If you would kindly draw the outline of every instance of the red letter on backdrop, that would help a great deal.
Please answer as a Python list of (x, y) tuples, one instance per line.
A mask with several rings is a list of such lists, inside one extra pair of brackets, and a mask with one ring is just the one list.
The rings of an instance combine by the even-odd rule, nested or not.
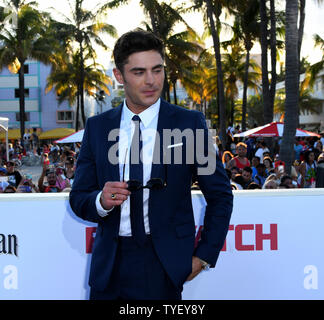
[(86, 253), (88, 254), (92, 253), (92, 249), (94, 240), (94, 236), (93, 235), (96, 231), (96, 227), (86, 227)]
[(268, 234), (263, 234), (262, 228), (262, 224), (256, 224), (256, 230), (255, 234), (256, 240), (256, 250), (263, 250), (263, 240), (270, 240), (270, 249), (273, 250), (278, 250), (278, 241), (277, 224), (270, 224), (270, 233)]
[(246, 225), (237, 225), (235, 228), (235, 248), (240, 251), (253, 251), (254, 249), (254, 245), (243, 245), (242, 241), (243, 235), (242, 237), (243, 231), (244, 230), (254, 230), (254, 225), (252, 224), (248, 224)]

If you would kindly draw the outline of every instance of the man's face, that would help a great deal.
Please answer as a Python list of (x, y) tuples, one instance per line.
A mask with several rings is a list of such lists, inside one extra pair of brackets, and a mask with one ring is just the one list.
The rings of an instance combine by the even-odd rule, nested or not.
[(242, 176), (246, 182), (250, 181), (251, 179), (251, 173), (248, 172), (244, 170), (242, 172)]
[(133, 111), (136, 110), (140, 112), (144, 110), (156, 102), (160, 98), (164, 83), (164, 71), (163, 60), (160, 54), (156, 50), (145, 51), (133, 53), (128, 57), (128, 61), (124, 66), (123, 74), (120, 70), (114, 68), (114, 74), (118, 82), (124, 85), (125, 94), (128, 107)]
[(246, 149), (244, 146), (238, 146), (236, 149), (236, 151), (238, 155), (238, 156), (243, 157), (247, 156), (246, 155), (247, 150)]
[(52, 186), (56, 184), (56, 174), (54, 173), (49, 173), (47, 176), (47, 178), (48, 184)]
[(252, 160), (252, 166), (255, 167), (260, 163), (259, 159), (255, 157), (253, 157)]
[(8, 163), (7, 166), (7, 171), (10, 173), (14, 172), (14, 165), (10, 163)]

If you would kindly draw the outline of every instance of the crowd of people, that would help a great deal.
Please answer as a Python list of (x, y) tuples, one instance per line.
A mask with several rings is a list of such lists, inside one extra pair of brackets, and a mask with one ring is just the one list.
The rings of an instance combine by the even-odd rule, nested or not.
[[(76, 163), (80, 147), (79, 143), (68, 146), (60, 146), (56, 144), (44, 144), (40, 147), (39, 143), (34, 143), (32, 139), (22, 143), (18, 140), (9, 144), (9, 161), (6, 160), (6, 149), (4, 144), (0, 144), (0, 193), (38, 193), (61, 192), (70, 192), (73, 183)], [(41, 159), (42, 170), (38, 181), (33, 181), (32, 175), (22, 173), (17, 166), (16, 159), (20, 159), (29, 154), (34, 154)]]
[[(238, 129), (228, 131), (227, 142), (224, 149), (216, 136), (216, 141), (219, 156), (227, 173), (233, 190), (260, 189), (312, 188), (324, 187), (324, 154), (323, 149), (324, 133), (320, 139), (315, 137), (297, 138), (294, 146), (295, 158), (290, 175), (286, 174), (285, 165), (279, 158), (280, 139), (276, 140), (273, 147), (268, 146), (264, 138), (248, 138), (243, 141), (232, 136)], [(14, 143), (9, 143), (9, 161), (6, 161), (6, 145), (0, 142), (0, 193), (70, 192), (73, 182), (76, 162), (80, 148), (80, 143), (61, 146), (57, 144), (44, 144), (40, 146), (39, 141), (32, 137), (24, 139), (23, 143), (16, 139)], [(42, 171), (38, 181), (33, 181), (32, 176), (28, 174), (22, 174), (16, 166), (15, 159), (20, 159), (28, 153), (38, 154), (41, 159)], [(193, 182), (193, 189), (199, 189), (197, 182)]]
[(298, 188), (309, 188), (324, 187), (324, 154), (323, 150), (324, 138), (324, 134), (321, 134), (321, 138), (315, 137), (297, 137), (295, 140), (294, 150), (295, 154), (293, 166), (291, 167), (290, 174), (286, 173), (285, 163), (279, 159), (279, 154), (281, 139), (271, 140), (271, 146), (268, 146), (265, 139), (261, 137), (255, 138), (248, 138), (243, 141), (233, 137), (234, 131), (228, 129), (227, 142), (224, 149), (216, 136), (216, 142), (218, 146), (218, 151), (223, 163), (225, 169), (231, 182), (232, 188), (236, 190), (255, 189), (275, 189)]

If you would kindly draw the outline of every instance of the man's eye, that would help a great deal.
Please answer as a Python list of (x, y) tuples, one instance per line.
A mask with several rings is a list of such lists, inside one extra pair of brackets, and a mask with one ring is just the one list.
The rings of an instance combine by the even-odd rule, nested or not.
[(139, 71), (134, 73), (136, 75), (141, 75), (145, 72)]
[(152, 72), (157, 73), (159, 73), (163, 70), (161, 69), (156, 69)]

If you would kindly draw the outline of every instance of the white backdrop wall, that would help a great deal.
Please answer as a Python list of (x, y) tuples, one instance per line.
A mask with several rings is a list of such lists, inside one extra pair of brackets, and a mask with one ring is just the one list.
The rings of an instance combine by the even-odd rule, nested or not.
[[(191, 282), (184, 284), (183, 299), (298, 299), (324, 299), (323, 279), (324, 265), (324, 216), (323, 211), (324, 189), (306, 190), (234, 191), (234, 208), (227, 238), (215, 268), (207, 272), (203, 272)], [(95, 232), (95, 224), (86, 222), (76, 217), (69, 206), (67, 194), (14, 194), (7, 195), (1, 194), (0, 199), (0, 300), (17, 299), (72, 299), (78, 300), (87, 299), (89, 294), (88, 279), (91, 255), (91, 245)], [(198, 236), (204, 215), (205, 201), (200, 192), (193, 192), (193, 203)]]

